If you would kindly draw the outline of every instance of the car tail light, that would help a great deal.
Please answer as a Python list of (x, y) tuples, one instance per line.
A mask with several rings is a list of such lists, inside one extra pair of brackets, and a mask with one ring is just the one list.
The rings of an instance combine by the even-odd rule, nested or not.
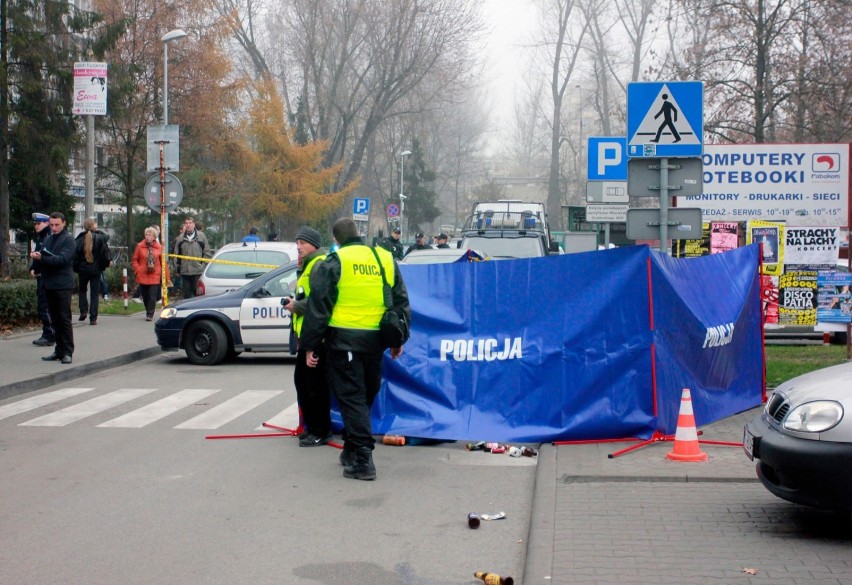
[(205, 295), (205, 287), (204, 283), (200, 280), (197, 282), (196, 291), (196, 296), (201, 296)]

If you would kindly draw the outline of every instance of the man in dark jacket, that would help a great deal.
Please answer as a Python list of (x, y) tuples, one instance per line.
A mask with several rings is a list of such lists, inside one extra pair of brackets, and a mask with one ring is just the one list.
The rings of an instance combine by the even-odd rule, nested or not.
[(436, 246), (434, 246), (438, 249), (449, 249), (450, 247), (448, 243), (448, 235), (444, 233), (441, 233), (435, 236)]
[(407, 255), (413, 251), (417, 250), (432, 249), (432, 246), (426, 243), (426, 239), (425, 234), (421, 232), (416, 234), (415, 239), (415, 243), (413, 244), (406, 250), (405, 255)]
[(177, 258), (177, 271), (181, 280), (181, 298), (191, 298), (196, 296), (197, 283), (204, 270), (205, 262), (196, 258), (212, 258), (213, 252), (208, 243), (206, 236), (201, 229), (196, 229), (196, 224), (193, 217), (187, 217), (184, 221), (183, 228), (173, 247), (174, 253), (184, 258)]
[(284, 297), (281, 302), (284, 308), (292, 312), (292, 323), (297, 357), (294, 374), (294, 383), (299, 407), (306, 430), (299, 438), (299, 445), (304, 448), (327, 444), (331, 438), (330, 397), (323, 346), (316, 347), (313, 351), (317, 354), (317, 367), (308, 367), (305, 352), (299, 342), (305, 312), (311, 292), (311, 276), (313, 269), (325, 260), (327, 252), (321, 245), (321, 234), (315, 229), (305, 226), (300, 229), (295, 238), (298, 251), (299, 263), (297, 270), (296, 298)]
[(99, 302), (101, 297), (100, 284), (102, 271), (107, 268), (111, 260), (106, 235), (98, 229), (94, 218), (86, 218), (83, 223), (84, 230), (75, 238), (75, 254), (73, 264), (73, 271), (78, 274), (79, 288), (78, 300), (80, 311), (80, 321), (85, 321), (88, 316), (91, 325), (97, 325)]
[(387, 250), (390, 251), (395, 260), (401, 260), (404, 255), (404, 247), (400, 241), (401, 231), (399, 227), (394, 227), (387, 238), (380, 242), (380, 245)]
[[(381, 248), (372, 248), (363, 244), (356, 224), (350, 218), (341, 218), (335, 222), (332, 233), (340, 248), (314, 269), (310, 280), (311, 290), (301, 330), (300, 348), (305, 350), (307, 367), (316, 367), (318, 360), (315, 350), (325, 343), (329, 385), (338, 400), (345, 430), (344, 448), (339, 460), (344, 466), (343, 477), (370, 481), (377, 477), (372, 457), (374, 445), (370, 416), (371, 407), (380, 387), (384, 347), (379, 329), (379, 323), (385, 311), (383, 271), (391, 290), (393, 307), (404, 314), (410, 322), (410, 308), (407, 291), (396, 262), (388, 251)], [(403, 354), (401, 347), (389, 349), (393, 359)]]
[[(37, 279), (37, 304), (39, 317), (42, 322), (42, 333), (41, 337), (31, 342), (35, 345), (45, 347), (55, 345), (55, 334), (51, 322), (48, 310), (46, 292), (44, 288), (38, 264), (34, 259), (30, 264), (30, 274)], [(32, 216), (36, 233), (36, 239), (34, 247), (34, 251), (40, 251), (43, 247), (45, 241), (51, 233), (49, 226), (49, 215), (41, 213), (33, 213)]]
[(49, 226), (52, 234), (45, 240), (43, 248), (30, 254), (34, 262), (36, 272), (42, 275), (50, 318), (56, 335), (56, 345), (54, 353), (41, 359), (47, 361), (59, 361), (63, 364), (71, 364), (74, 350), (73, 332), (71, 318), (71, 302), (74, 285), (74, 277), (72, 267), (76, 248), (74, 238), (66, 231), (67, 221), (61, 212), (52, 212), (49, 217)]

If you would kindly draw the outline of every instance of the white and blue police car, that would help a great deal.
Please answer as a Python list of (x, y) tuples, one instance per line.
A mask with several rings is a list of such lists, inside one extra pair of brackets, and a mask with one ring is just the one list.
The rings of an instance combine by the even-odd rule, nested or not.
[(294, 296), (297, 278), (296, 274), (297, 262), (292, 262), (261, 275), (239, 289), (211, 297), (205, 296), (182, 300), (164, 307), (155, 326), (156, 340), (163, 350), (172, 351), (185, 350), (190, 362), (197, 365), (214, 365), (245, 351), (254, 352), (276, 352), (289, 351), (291, 316), (280, 304), (284, 296)]

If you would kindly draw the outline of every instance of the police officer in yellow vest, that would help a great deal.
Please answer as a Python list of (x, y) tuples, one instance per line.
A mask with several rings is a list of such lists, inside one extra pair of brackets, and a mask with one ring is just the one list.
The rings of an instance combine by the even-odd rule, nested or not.
[[(311, 289), (300, 337), (300, 348), (305, 350), (307, 367), (316, 367), (315, 351), (325, 340), (327, 375), (331, 389), (338, 401), (345, 429), (344, 448), (340, 457), (344, 477), (370, 481), (377, 477), (372, 457), (374, 445), (370, 416), (371, 407), (380, 387), (382, 358), (384, 351), (379, 330), (379, 323), (385, 311), (382, 278), (375, 251), (385, 270), (387, 280), (392, 289), (393, 306), (404, 313), (410, 323), (410, 308), (407, 291), (396, 263), (390, 253), (382, 248), (370, 248), (362, 243), (356, 224), (351, 219), (343, 218), (335, 222), (332, 233), (340, 248), (313, 269), (310, 281)], [(395, 358), (402, 354), (402, 348), (391, 348), (390, 355)]]
[(326, 374), (324, 346), (314, 348), (318, 359), (316, 367), (309, 368), (306, 359), (306, 353), (299, 342), (305, 311), (311, 291), (310, 280), (313, 269), (326, 258), (326, 250), (321, 247), (321, 235), (317, 230), (305, 225), (298, 232), (295, 239), (298, 252), (299, 264), (297, 271), (296, 296), (293, 300), (286, 296), (282, 301), (282, 306), (292, 312), (292, 327), (298, 350), (294, 376), (294, 382), (303, 423), (305, 428), (299, 437), (299, 446), (310, 447), (327, 444), (331, 438), (330, 395)]

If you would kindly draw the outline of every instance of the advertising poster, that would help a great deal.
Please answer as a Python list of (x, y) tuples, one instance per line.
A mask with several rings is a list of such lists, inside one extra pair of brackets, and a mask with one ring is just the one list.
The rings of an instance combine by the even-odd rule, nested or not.
[(845, 323), (852, 323), (852, 273), (846, 273), (835, 271), (820, 271), (818, 275), (817, 312), (817, 319), (822, 322)]
[(764, 316), (764, 322), (768, 324), (778, 324), (779, 320), (779, 307), (778, 303), (779, 297), (778, 277), (762, 274), (760, 275), (761, 297)]
[(779, 276), (783, 270), (784, 254), (784, 225), (776, 222), (754, 221), (749, 221), (747, 229), (747, 244), (760, 244), (762, 255), (762, 273)]
[(845, 143), (827, 143), (823, 144), (797, 144), (705, 145), (702, 157), (703, 169), (703, 194), (676, 198), (678, 207), (701, 207), (704, 221), (743, 221), (750, 220), (781, 221), (801, 226), (828, 227), (836, 226), (847, 227), (850, 202), (849, 181), (850, 145)]
[(715, 254), (736, 249), (739, 245), (739, 237), (740, 231), (738, 222), (712, 222), (710, 225), (710, 254)]
[(78, 115), (107, 115), (107, 63), (101, 62), (76, 62), (73, 69), (74, 83), (72, 113)]
[(839, 255), (840, 227), (825, 227), (819, 228), (786, 226), (785, 234), (784, 261), (785, 265), (821, 264), (833, 266)]
[(672, 257), (679, 258), (687, 258), (704, 256), (710, 254), (710, 228), (708, 223), (702, 223), (702, 239), (690, 240), (674, 240), (672, 243)]
[(807, 326), (816, 325), (817, 319), (817, 284), (818, 270), (792, 270), (784, 273), (779, 280), (778, 323), (782, 325), (800, 325)]

